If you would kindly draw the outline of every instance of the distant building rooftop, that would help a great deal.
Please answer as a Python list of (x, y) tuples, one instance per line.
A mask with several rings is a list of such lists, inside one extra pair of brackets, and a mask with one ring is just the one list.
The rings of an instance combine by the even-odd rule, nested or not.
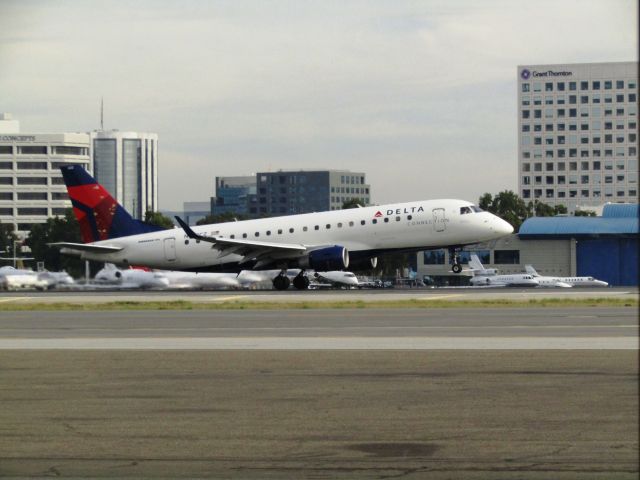
[(518, 236), (525, 239), (537, 238), (586, 237), (592, 237), (618, 235), (629, 235), (636, 236), (640, 234), (640, 204), (606, 204), (601, 217), (537, 217), (527, 219), (520, 228)]

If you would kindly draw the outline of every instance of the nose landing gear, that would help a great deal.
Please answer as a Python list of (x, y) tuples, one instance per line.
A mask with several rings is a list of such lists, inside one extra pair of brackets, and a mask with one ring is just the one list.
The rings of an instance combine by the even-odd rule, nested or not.
[(450, 259), (451, 257), (453, 261), (452, 268), (453, 273), (454, 273), (458, 274), (462, 272), (462, 265), (461, 265), (459, 260), (458, 249), (454, 248), (450, 248), (452, 249), (449, 249), (449, 253)]

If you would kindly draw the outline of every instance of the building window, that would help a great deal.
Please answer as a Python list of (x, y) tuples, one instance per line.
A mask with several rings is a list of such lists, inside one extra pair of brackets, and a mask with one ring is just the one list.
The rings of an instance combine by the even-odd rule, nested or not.
[(58, 155), (88, 155), (88, 148), (83, 147), (69, 146), (52, 146), (53, 154)]
[(17, 180), (17, 184), (20, 185), (47, 185), (47, 178), (45, 177), (18, 177)]
[(494, 264), (520, 264), (520, 254), (519, 250), (494, 250)]
[(36, 208), (37, 207), (24, 207), (22, 208), (18, 208), (18, 215), (20, 216), (37, 215), (47, 215), (48, 213), (47, 209), (45, 206), (44, 208), (40, 207)]
[(47, 155), (47, 146), (29, 145), (31, 146), (18, 146), (18, 154), (27, 155)]
[(0, 145), (0, 155), (4, 155), (5, 154), (10, 155), (13, 153), (13, 149), (12, 146), (2, 145)]
[(18, 192), (17, 195), (18, 200), (47, 200), (47, 192)]
[(442, 250), (424, 251), (423, 254), (423, 264), (428, 265), (445, 265), (445, 251), (441, 249)]
[(12, 170), (13, 166), (12, 162), (0, 162), (0, 170)]
[(47, 170), (47, 162), (18, 162), (17, 165), (17, 169), (20, 170)]

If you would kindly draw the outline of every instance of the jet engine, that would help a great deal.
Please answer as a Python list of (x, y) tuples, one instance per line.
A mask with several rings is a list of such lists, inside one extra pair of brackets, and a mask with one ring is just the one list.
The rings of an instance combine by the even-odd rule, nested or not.
[(325, 271), (342, 270), (348, 268), (349, 264), (349, 255), (346, 248), (335, 244), (334, 246), (324, 247), (311, 251), (304, 259), (300, 261), (300, 267), (311, 269), (318, 271)]

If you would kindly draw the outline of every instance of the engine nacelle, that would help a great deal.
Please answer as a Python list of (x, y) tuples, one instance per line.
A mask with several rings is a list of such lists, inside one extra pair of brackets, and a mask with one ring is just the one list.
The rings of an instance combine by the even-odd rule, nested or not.
[(349, 269), (354, 272), (361, 271), (366, 271), (374, 269), (377, 267), (378, 261), (377, 257), (373, 257), (369, 258), (365, 258), (360, 260), (355, 261), (351, 261), (350, 264)]
[(349, 255), (346, 248), (338, 245), (321, 248), (311, 251), (305, 259), (300, 262), (300, 266), (318, 271), (325, 271), (342, 270), (348, 268), (349, 264)]

